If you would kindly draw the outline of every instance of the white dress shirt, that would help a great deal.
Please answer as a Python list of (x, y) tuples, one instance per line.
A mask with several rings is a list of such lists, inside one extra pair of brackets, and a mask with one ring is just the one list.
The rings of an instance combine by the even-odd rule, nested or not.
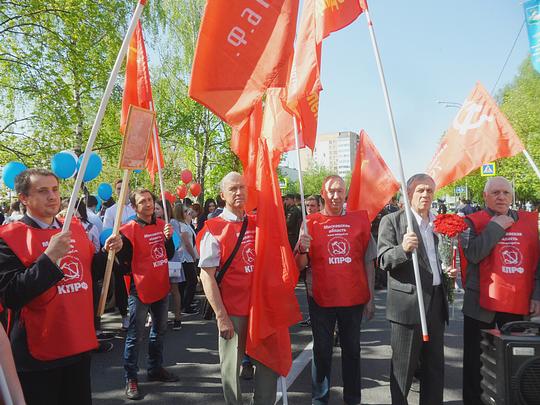
[[(220, 249), (220, 245), (216, 238), (209, 232), (206, 232), (200, 243), (200, 251), (199, 268), (211, 268), (219, 266), (221, 253)], [(222, 213), (218, 216), (227, 221), (234, 222), (242, 222), (243, 218), (238, 217), (225, 207)]]
[[(116, 215), (117, 207), (118, 206), (116, 203), (110, 207), (105, 211), (103, 223), (103, 229), (113, 228)], [(125, 224), (131, 217), (136, 215), (135, 211), (130, 204), (125, 204), (122, 214), (122, 219), (121, 224)]]
[(436, 286), (441, 284), (441, 279), (440, 268), (434, 239), (436, 236), (434, 233), (433, 227), (434, 215), (429, 211), (428, 218), (430, 219), (424, 219), (417, 213), (413, 210), (411, 210), (419, 227), (422, 239), (429, 261), (433, 276), (433, 285)]

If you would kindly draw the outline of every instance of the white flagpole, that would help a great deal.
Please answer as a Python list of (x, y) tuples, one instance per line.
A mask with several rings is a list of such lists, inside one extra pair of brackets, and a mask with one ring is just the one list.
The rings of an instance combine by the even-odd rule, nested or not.
[[(167, 211), (165, 195), (165, 191), (162, 172), (161, 161), (158, 145), (159, 141), (157, 130), (157, 116), (156, 121), (153, 128), (154, 152), (154, 156), (157, 160), (158, 174), (161, 198), (163, 203), (164, 209), (164, 215), (165, 223), (169, 223), (169, 219)], [(153, 101), (150, 104), (150, 109), (155, 112), (155, 109)]]
[[(366, 17), (372, 44), (378, 69), (380, 79), (384, 94), (387, 112), (392, 134), (395, 152), (398, 160), (401, 186), (404, 202), (408, 228), (408, 232), (413, 230), (412, 214), (407, 193), (407, 189), (402, 160), (393, 114), (382, 64), (372, 22), (366, 2), (366, 6), (364, 10)], [(417, 252), (415, 249), (412, 254), (413, 263), (420, 314), (421, 325), (422, 329), (423, 338), (424, 342), (429, 340), (425, 312), (419, 268)], [(362, 5), (362, 0), (360, 0), (360, 4)]]
[(540, 171), (539, 169), (526, 149), (524, 149), (523, 152), (524, 155), (538, 177), (540, 180)]
[(139, 0), (129, 25), (111, 73), (94, 122), (84, 153), (70, 199), (66, 215), (63, 226), (62, 232), (66, 232), (69, 229), (77, 199), (86, 169), (90, 155), (108, 103), (119, 71), (127, 52), (131, 38), (144, 7), (146, 0)]
[(303, 228), (304, 234), (308, 234), (305, 209), (304, 196), (303, 180), (301, 166), (301, 160), (299, 144), (299, 139), (298, 128), (296, 118), (294, 115), (292, 117), (293, 121), (295, 140), (296, 153), (299, 184), (301, 204), (301, 210), (303, 222)]

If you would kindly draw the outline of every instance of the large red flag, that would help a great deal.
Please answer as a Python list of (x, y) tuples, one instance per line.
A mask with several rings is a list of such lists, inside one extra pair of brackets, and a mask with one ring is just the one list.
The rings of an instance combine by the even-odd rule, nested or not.
[(280, 152), (268, 150), (266, 139), (259, 138), (257, 165), (257, 183), (258, 195), (256, 239), (255, 243), (256, 255), (251, 298), (248, 334), (246, 348), (247, 354), (261, 362), (281, 375), (286, 376), (290, 369), (292, 362), (291, 344), (288, 328), (301, 320), (301, 315), (294, 290), (298, 279), (298, 270), (288, 240), (284, 212), (277, 174)]
[(292, 54), (298, 7), (298, 0), (254, 0), (248, 3), (243, 0), (208, 0), (202, 22), (193, 65), (189, 94), (194, 99), (207, 107), (231, 126), (242, 126), (256, 104), (269, 86), (280, 87), (284, 86)]
[(442, 140), (426, 172), (434, 178), (437, 188), (441, 188), (453, 182), (462, 178), (472, 171), (493, 160), (516, 155), (525, 149), (520, 139), (508, 121), (486, 89), (479, 82), (464, 103)]
[(301, 147), (307, 146), (313, 150), (315, 145), (319, 102), (319, 94), (322, 89), (320, 78), (320, 72), (322, 52), (322, 40), (332, 33), (343, 28), (351, 23), (361, 14), (363, 10), (358, 0), (323, 1), (313, 0), (304, 0), (302, 15), (293, 63), (287, 86), (286, 106), (297, 116), (302, 135), (301, 140)]
[[(139, 21), (131, 40), (129, 50), (127, 55), (125, 85), (123, 94), (121, 120), (121, 132), (123, 133), (125, 130), (129, 108), (132, 105), (155, 111), (153, 100), (147, 56), (144, 43), (141, 22)], [(154, 136), (152, 136), (149, 150), (147, 155), (145, 164), (153, 183), (155, 174), (158, 172), (158, 159), (155, 152)], [(163, 157), (158, 137), (158, 142), (157, 147), (162, 169), (163, 167)], [(155, 133), (158, 131), (156, 122), (154, 129)]]
[(347, 209), (354, 210), (366, 210), (370, 221), (373, 221), (379, 212), (388, 202), (393, 195), (399, 190), (400, 186), (399, 182), (397, 181), (367, 134), (363, 129), (360, 133), (360, 138), (357, 150), (355, 164), (352, 174), (350, 187), (347, 202)]

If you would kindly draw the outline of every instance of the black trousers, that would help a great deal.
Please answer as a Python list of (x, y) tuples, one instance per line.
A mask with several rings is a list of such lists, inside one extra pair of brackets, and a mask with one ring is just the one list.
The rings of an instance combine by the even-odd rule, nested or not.
[(422, 342), (422, 336), (421, 325), (408, 325), (391, 322), (391, 342), (392, 352), (390, 382), (392, 405), (408, 405), (407, 398), (415, 372), (420, 364), (420, 405), (441, 405), (443, 401), (444, 377), (444, 300), (443, 296), (444, 290), (439, 286), (435, 286), (433, 290), (430, 306), (426, 312), (426, 319), (429, 336), (429, 342)]
[(198, 280), (197, 277), (197, 271), (195, 263), (185, 262), (182, 265), (185, 275), (186, 281), (179, 283), (182, 300), (182, 308), (189, 308), (193, 301), (195, 294)]
[(312, 404), (327, 404), (329, 400), (331, 366), (335, 325), (337, 320), (339, 332), (341, 351), (343, 386), (343, 400), (347, 405), (360, 404), (361, 396), (360, 334), (363, 311), (363, 305), (359, 305), (347, 307), (322, 307), (317, 304), (312, 297), (308, 297), (309, 311), (313, 336), (312, 383)]
[(92, 404), (91, 391), (90, 368), (90, 354), (86, 354), (76, 363), (48, 370), (21, 372), (18, 373), (27, 405), (88, 405)]
[(464, 323), (463, 378), (463, 405), (475, 405), (482, 404), (481, 397), (481, 377), (480, 373), (481, 365), (481, 350), (480, 346), (482, 329), (492, 329), (496, 326), (499, 328), (506, 323), (510, 322), (523, 320), (523, 316), (514, 314), (497, 312), (495, 316), (494, 321), (490, 323), (482, 322), (468, 316), (464, 316)]

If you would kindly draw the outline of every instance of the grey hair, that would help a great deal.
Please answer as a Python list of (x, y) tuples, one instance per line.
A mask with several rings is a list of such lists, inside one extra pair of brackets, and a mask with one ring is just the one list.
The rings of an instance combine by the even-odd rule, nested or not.
[(429, 180), (435, 184), (435, 182), (433, 178), (427, 174), (425, 173), (417, 173), (412, 176), (408, 179), (406, 184), (407, 188), (407, 193), (409, 193), (415, 190), (411, 190), (412, 186), (417, 183), (421, 181)]
[(502, 181), (508, 184), (512, 190), (512, 185), (505, 177), (501, 176), (495, 176), (493, 177), (488, 178), (484, 187), (484, 193), (487, 193), (490, 188), (495, 181)]
[(230, 180), (233, 178), (239, 177), (243, 177), (240, 173), (233, 171), (234, 172), (230, 172), (223, 177), (220, 183), (220, 191), (223, 192), (225, 191), (225, 184)]

